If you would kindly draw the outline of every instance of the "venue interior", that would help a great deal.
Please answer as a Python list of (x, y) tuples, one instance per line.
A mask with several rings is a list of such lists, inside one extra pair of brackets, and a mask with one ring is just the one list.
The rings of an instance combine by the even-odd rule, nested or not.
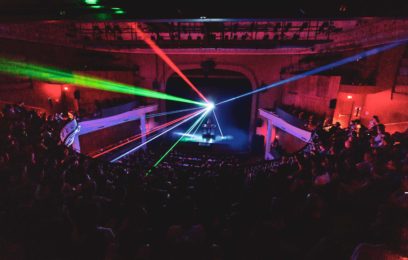
[(408, 1), (388, 1), (381, 3), (358, 1), (288, 1), (281, 3), (240, 2), (230, 3), (197, 2), (184, 5), (174, 2), (143, 3), (129, 0), (17, 0), (0, 3), (0, 259), (15, 260), (106, 260), (207, 259), (211, 260), (242, 259), (325, 260), (408, 259)]

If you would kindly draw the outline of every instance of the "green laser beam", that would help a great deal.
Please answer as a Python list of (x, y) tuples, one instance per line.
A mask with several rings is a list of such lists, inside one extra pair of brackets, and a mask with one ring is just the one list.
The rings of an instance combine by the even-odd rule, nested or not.
[(174, 129), (196, 117), (204, 112), (205, 111), (203, 108), (203, 110), (195, 112), (190, 116), (174, 125), (173, 125), (162, 132), (152, 137), (145, 142), (143, 142), (137, 146), (129, 150), (117, 157), (110, 161), (110, 162), (114, 162), (122, 158), (127, 155), (132, 153), (136, 151), (142, 147), (156, 139)]
[(136, 95), (176, 101), (195, 104), (204, 107), (205, 103), (194, 101), (170, 95), (163, 93), (119, 83), (78, 74), (74, 74), (40, 66), (2, 59), (0, 59), (0, 71), (16, 75), (27, 76), (44, 80), (51, 80), (64, 83), (68, 83), (82, 86), (92, 88), (103, 90)]
[(204, 117), (202, 120), (201, 118), (201, 120), (197, 125), (195, 129), (196, 130), (193, 129), (192, 131), (194, 136), (195, 134), (198, 130), (200, 127), (202, 123), (205, 119)]
[(186, 135), (190, 133), (202, 119), (203, 118), (207, 115), (208, 112), (207, 111), (202, 115), (201, 115), (185, 133), (171, 146), (153, 166), (149, 171), (148, 173), (150, 173), (152, 170), (153, 169), (157, 167), (161, 162), (174, 148), (185, 136)]
[(63, 71), (52, 68), (8, 60), (0, 57), (0, 72), (18, 76), (22, 76), (29, 77), (41, 80), (53, 81), (61, 83), (71, 84), (89, 88), (120, 93), (167, 100), (188, 103), (206, 107), (205, 103), (179, 97), (160, 92), (155, 91), (125, 84), (83, 75)]
[(157, 167), (161, 162), (174, 148), (186, 135), (190, 134), (190, 133), (203, 118), (205, 118), (207, 115), (209, 111), (207, 110), (199, 117), (187, 131), (173, 144), (161, 157), (146, 174), (147, 175), (149, 175), (153, 169)]

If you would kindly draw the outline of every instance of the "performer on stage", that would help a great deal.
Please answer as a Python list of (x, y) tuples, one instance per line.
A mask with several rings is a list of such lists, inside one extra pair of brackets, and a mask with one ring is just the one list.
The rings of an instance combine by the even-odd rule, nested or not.
[(207, 122), (202, 125), (203, 131), (203, 139), (209, 140), (211, 139), (215, 139), (214, 130), (216, 127), (216, 125), (212, 123), (212, 121), (210, 117), (208, 117)]

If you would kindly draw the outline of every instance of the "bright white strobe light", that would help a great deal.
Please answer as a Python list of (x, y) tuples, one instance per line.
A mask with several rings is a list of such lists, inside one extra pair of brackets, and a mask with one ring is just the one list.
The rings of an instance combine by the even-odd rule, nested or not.
[(213, 110), (215, 108), (215, 104), (211, 102), (208, 102), (207, 105), (207, 109), (209, 110)]

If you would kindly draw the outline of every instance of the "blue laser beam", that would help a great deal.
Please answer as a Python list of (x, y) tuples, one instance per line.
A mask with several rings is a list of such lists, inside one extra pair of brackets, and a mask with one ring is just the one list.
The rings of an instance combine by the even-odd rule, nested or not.
[(360, 53), (340, 60), (320, 67), (316, 68), (294, 76), (271, 84), (255, 90), (236, 96), (220, 102), (216, 104), (217, 106), (222, 104), (236, 100), (240, 98), (252, 95), (259, 92), (291, 82), (304, 78), (308, 76), (322, 72), (348, 63), (356, 61), (369, 56), (375, 55), (381, 52), (391, 49), (407, 42), (408, 40), (407, 38), (405, 39), (399, 40), (389, 44), (379, 47), (366, 51)]
[(193, 107), (195, 108), (191, 108), (178, 110), (166, 112), (157, 113), (153, 114), (146, 115), (146, 118), (152, 118), (162, 116), (174, 114), (185, 112), (201, 109), (203, 108), (201, 107)]
[(181, 125), (187, 122), (206, 111), (207, 111), (207, 109), (203, 109), (203, 110), (198, 113), (197, 113), (192, 116), (185, 119), (171, 127), (164, 131), (154, 136), (145, 142), (135, 147), (130, 150), (111, 160), (111, 162), (115, 162), (120, 159), (127, 155), (132, 153), (136, 151), (148, 143), (167, 133), (172, 130)]
[(223, 133), (220, 126), (218, 119), (216, 115), (215, 110), (212, 110), (214, 115), (214, 117), (216, 121), (218, 127), (222, 137), (224, 137)]

